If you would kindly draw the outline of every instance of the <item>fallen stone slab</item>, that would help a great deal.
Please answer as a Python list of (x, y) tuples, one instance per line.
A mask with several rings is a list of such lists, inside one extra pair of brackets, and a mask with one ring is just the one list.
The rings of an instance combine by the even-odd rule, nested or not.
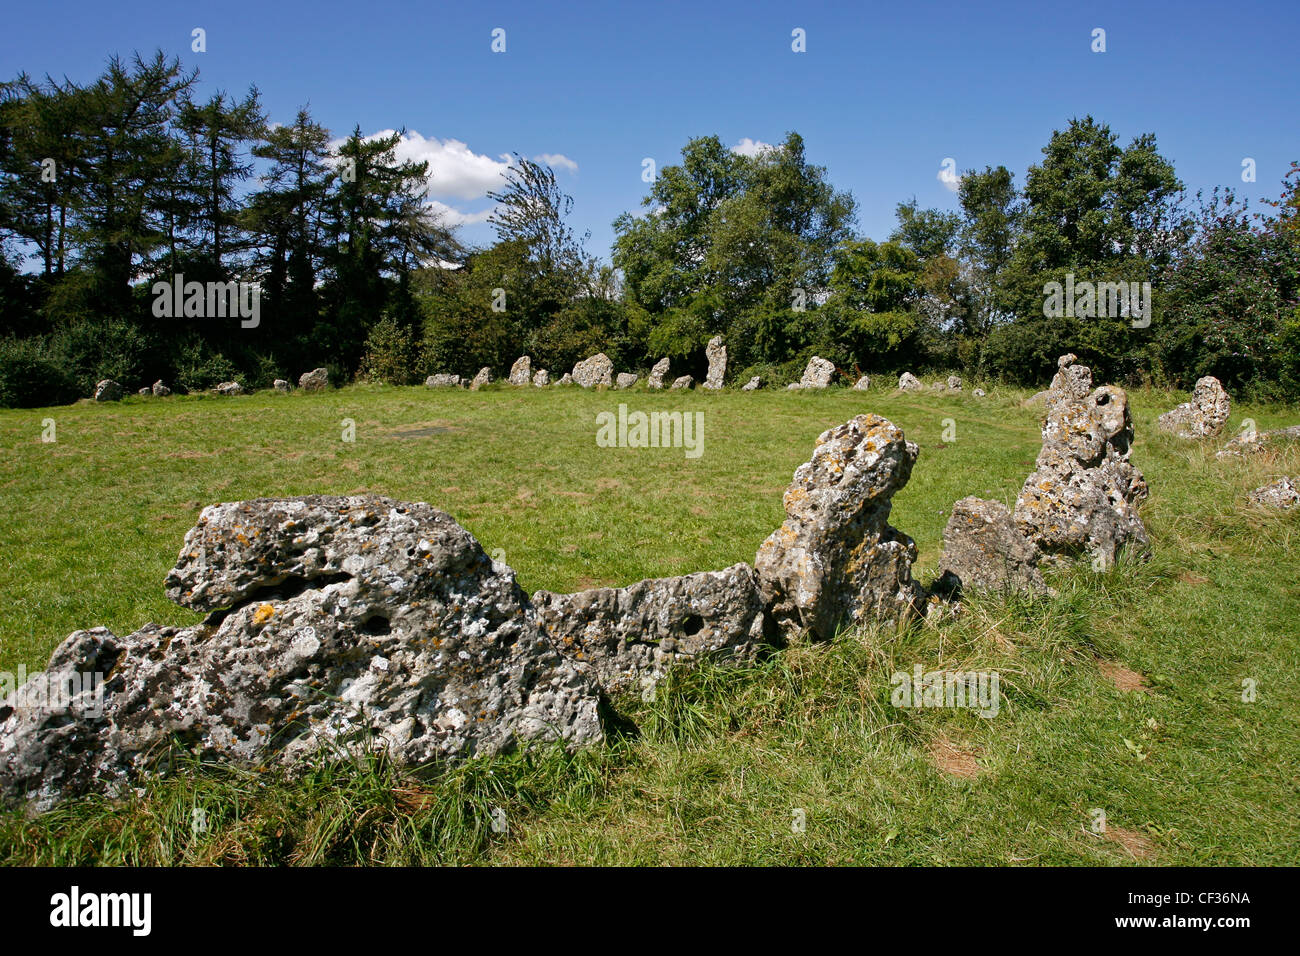
[[(535, 742), (561, 741), (568, 748), (601, 740), (599, 689), (583, 667), (564, 658), (538, 626), (529, 601), (508, 567), (488, 557), (474, 537), (448, 515), (427, 505), (367, 495), (263, 499), (205, 507), (166, 581), (168, 597), (187, 607), (211, 613), (202, 624), (186, 628), (148, 626), (123, 638), (102, 628), (75, 632), (56, 650), (45, 673), (31, 679), (0, 705), (0, 799), (43, 809), (66, 797), (89, 792), (120, 794), (154, 769), (175, 741), (204, 761), (293, 766), (312, 754), (384, 750), (399, 765), (503, 752)], [(105, 675), (95, 708), (76, 698), (50, 708), (53, 690), (83, 672)]]
[(754, 561), (764, 599), (775, 625), (789, 638), (806, 631), (817, 639), (830, 639), (841, 626), (875, 622), (900, 624), (918, 613), (922, 593), (910, 575), (917, 553), (913, 540), (888, 524), (892, 496), (906, 484), (918, 453), (917, 445), (907, 442), (901, 429), (877, 415), (862, 415), (819, 435), (811, 460), (798, 467), (783, 499), (787, 519), (761, 546)]
[(752, 660), (764, 640), (763, 604), (754, 569), (742, 563), (723, 570), (641, 581), (626, 588), (600, 588), (567, 595), (540, 590), (531, 597), (544, 631), (564, 657), (588, 664), (603, 690), (612, 693), (657, 682), (673, 667), (687, 665), (706, 657), (733, 662)]

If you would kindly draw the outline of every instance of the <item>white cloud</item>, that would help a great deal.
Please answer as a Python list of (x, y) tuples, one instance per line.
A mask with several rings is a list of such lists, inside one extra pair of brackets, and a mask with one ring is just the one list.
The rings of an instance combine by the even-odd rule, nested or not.
[(490, 208), (476, 212), (464, 212), (441, 201), (430, 199), (427, 204), (434, 213), (439, 216), (446, 225), (455, 227), (478, 223), (486, 222), (490, 216), (492, 211)]
[(562, 168), (575, 175), (578, 171), (578, 164), (563, 154), (553, 153), (544, 153), (532, 157), (535, 162), (543, 163), (554, 168)]
[(945, 167), (941, 168), (936, 178), (949, 190), (954, 193), (959, 192), (961, 179), (956, 173)]
[(744, 156), (753, 157), (769, 150), (775, 149), (774, 145), (761, 141), (752, 139), (748, 137), (744, 137), (735, 146), (731, 147), (731, 151)]

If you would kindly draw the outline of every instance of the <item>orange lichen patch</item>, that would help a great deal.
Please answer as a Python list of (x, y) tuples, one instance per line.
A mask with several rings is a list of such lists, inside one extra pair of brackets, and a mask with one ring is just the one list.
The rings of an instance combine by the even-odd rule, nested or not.
[(1098, 667), (1102, 675), (1112, 682), (1118, 691), (1125, 692), (1141, 691), (1148, 692), (1145, 677), (1141, 674), (1115, 662), (1098, 659)]
[(1103, 835), (1104, 839), (1117, 843), (1135, 859), (1142, 860), (1152, 859), (1156, 854), (1155, 845), (1145, 836), (1137, 832), (1108, 824)]
[(259, 627), (266, 623), (274, 614), (274, 609), (272, 605), (267, 603), (263, 603), (257, 607), (254, 613), (252, 621), (254, 626)]
[(975, 779), (983, 769), (977, 759), (979, 751), (972, 748), (960, 746), (949, 739), (946, 734), (942, 733), (931, 740), (928, 750), (928, 755), (932, 764), (941, 772), (964, 779)]

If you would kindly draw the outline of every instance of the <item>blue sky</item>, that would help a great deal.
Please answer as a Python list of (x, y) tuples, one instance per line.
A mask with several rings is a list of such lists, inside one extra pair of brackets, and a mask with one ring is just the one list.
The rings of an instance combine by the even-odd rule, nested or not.
[[(471, 243), (490, 240), (486, 198), (509, 152), (553, 158), (561, 185), (575, 197), (573, 225), (591, 233), (588, 250), (607, 259), (616, 215), (640, 207), (643, 158), (670, 165), (690, 137), (717, 133), (727, 145), (779, 142), (790, 129), (804, 135), (809, 160), (827, 167), (833, 184), (858, 198), (860, 231), (874, 239), (888, 236), (896, 203), (915, 196), (922, 205), (956, 209), (956, 196), (938, 177), (944, 159), (953, 158), (958, 171), (1003, 163), (1022, 179), (1053, 130), (1088, 112), (1109, 124), (1123, 142), (1150, 131), (1191, 191), (1227, 183), (1249, 198), (1275, 197), (1291, 160), (1300, 159), (1299, 3), (949, 3), (504, 3), (384, 2), (182, 3), (178, 2), (9, 3), (0, 37), (0, 77), (23, 71), (89, 81), (110, 55), (162, 49), (201, 71), (199, 94), (258, 86), (271, 119), (288, 122), (302, 103), (339, 137), (359, 124), (365, 134), (404, 126), (412, 135), (406, 151), (434, 162), (431, 197), (466, 222), (461, 235)], [(191, 52), (191, 30), (206, 30), (207, 52)], [(506, 30), (506, 53), (491, 52), (493, 28)], [(1241, 182), (1242, 160), (1256, 160), (1257, 182)], [(1092, 53), (1093, 29), (1106, 30), (1106, 53)], [(806, 31), (806, 53), (791, 51), (793, 29)]]

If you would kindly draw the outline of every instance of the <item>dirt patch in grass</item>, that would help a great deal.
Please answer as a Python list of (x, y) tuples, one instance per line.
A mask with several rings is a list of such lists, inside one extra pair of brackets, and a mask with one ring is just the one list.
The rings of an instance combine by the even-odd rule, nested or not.
[(1205, 585), (1211, 583), (1208, 578), (1192, 572), (1186, 571), (1179, 574), (1178, 579), (1180, 582), (1197, 586)]
[(1116, 662), (1098, 659), (1098, 667), (1102, 675), (1112, 682), (1119, 692), (1132, 692), (1136, 691), (1149, 692), (1146, 682), (1146, 678), (1141, 674)]
[(932, 764), (943, 773), (964, 779), (975, 779), (983, 769), (978, 761), (979, 750), (955, 743), (945, 734), (941, 733), (931, 740), (928, 750), (928, 755)]
[(1106, 840), (1120, 844), (1129, 855), (1138, 860), (1146, 860), (1153, 859), (1156, 854), (1155, 846), (1150, 839), (1140, 833), (1120, 827), (1116, 827), (1108, 824), (1103, 835)]

